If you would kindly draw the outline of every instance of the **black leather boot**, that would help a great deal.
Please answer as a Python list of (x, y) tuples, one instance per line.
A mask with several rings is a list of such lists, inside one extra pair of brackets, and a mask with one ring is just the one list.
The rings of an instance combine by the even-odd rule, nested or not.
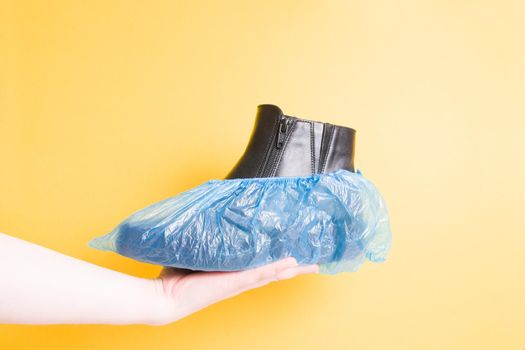
[(325, 122), (311, 120), (285, 115), (278, 106), (270, 104), (262, 104), (257, 107), (255, 123), (247, 146), (243, 154), (224, 179), (290, 176), (300, 176), (331, 172), (342, 168), (354, 172), (355, 130), (351, 128), (332, 124)]

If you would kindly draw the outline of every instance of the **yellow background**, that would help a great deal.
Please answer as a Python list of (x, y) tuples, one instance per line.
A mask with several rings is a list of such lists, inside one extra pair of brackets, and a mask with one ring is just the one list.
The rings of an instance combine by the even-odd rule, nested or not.
[(357, 273), (332, 276), (313, 275), (276, 283), (215, 305), (169, 326), (0, 326), (0, 349), (477, 349), (525, 349), (525, 158), (525, 2), (507, 1), (100, 1), (2, 1), (0, 11), (0, 230), (91, 262), (138, 276), (153, 277), (160, 271), (157, 267), (87, 247), (89, 239), (107, 232), (133, 211), (208, 180), (224, 176), (240, 156), (248, 140), (258, 103), (277, 104), (288, 114), (357, 128), (356, 165), (380, 188), (390, 209), (394, 241), (388, 263), (366, 265)]

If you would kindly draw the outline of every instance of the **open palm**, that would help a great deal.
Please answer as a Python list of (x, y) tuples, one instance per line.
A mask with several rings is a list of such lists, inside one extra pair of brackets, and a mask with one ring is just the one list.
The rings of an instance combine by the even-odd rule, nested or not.
[(161, 292), (168, 306), (165, 317), (161, 324), (167, 324), (175, 321), (212, 304), (239, 294), (245, 291), (263, 286), (271, 282), (291, 278), (303, 274), (320, 272), (317, 264), (309, 265), (298, 265), (294, 258), (289, 257), (270, 264), (247, 270), (231, 272), (196, 272), (189, 270), (170, 268), (164, 268), (159, 277)]

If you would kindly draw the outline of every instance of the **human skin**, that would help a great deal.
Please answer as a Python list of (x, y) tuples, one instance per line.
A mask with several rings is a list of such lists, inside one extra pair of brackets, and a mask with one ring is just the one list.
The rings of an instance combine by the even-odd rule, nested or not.
[(17, 324), (111, 324), (118, 325), (131, 324), (164, 325), (174, 322), (210, 305), (252, 289), (260, 287), (275, 281), (287, 279), (303, 274), (319, 272), (319, 265), (298, 265), (294, 258), (289, 257), (273, 263), (248, 270), (231, 272), (199, 272), (170, 268), (164, 268), (158, 277), (149, 279), (136, 277), (99, 266), (24, 240), (0, 233), (0, 323)]

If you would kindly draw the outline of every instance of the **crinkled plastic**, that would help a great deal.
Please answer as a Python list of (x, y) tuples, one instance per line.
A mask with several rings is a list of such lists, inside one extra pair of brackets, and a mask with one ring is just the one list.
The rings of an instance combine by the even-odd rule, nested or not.
[(111, 232), (89, 242), (89, 246), (103, 250), (109, 250), (140, 261), (166, 266), (205, 271), (228, 271), (252, 268), (291, 256), (295, 257), (299, 264), (320, 263), (320, 273), (331, 274), (346, 271), (356, 271), (366, 259), (375, 262), (385, 261), (391, 245), (391, 234), (388, 211), (384, 200), (375, 186), (358, 171), (354, 173), (343, 168), (332, 172), (306, 176), (288, 177), (213, 179), (136, 212), (122, 222)]

